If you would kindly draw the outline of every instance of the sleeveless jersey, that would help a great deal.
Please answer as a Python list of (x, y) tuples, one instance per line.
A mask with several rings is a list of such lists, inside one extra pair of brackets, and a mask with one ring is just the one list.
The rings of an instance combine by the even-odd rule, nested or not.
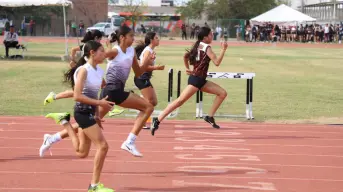
[(209, 64), (211, 60), (206, 53), (208, 48), (210, 47), (210, 45), (202, 42), (200, 42), (198, 49), (198, 51), (195, 63), (193, 65), (193, 70), (192, 75), (200, 77), (205, 78), (207, 77), (208, 67), (209, 69)]
[[(140, 77), (137, 78), (142, 79), (144, 80), (151, 79), (152, 75), (152, 71), (146, 71), (148, 72), (144, 72)], [(146, 46), (144, 50), (142, 52), (139, 58), (139, 59), (142, 64), (143, 60), (143, 57), (146, 51), (148, 51), (152, 54), (153, 54), (153, 50), (148, 46)], [(156, 64), (155, 63), (155, 61), (154, 61), (152, 65)]]
[[(73, 77), (76, 84), (77, 79), (77, 75), (79, 71), (81, 68), (85, 68), (87, 71), (87, 75), (86, 79), (84, 83), (84, 86), (82, 90), (82, 94), (90, 98), (94, 99), (98, 99), (98, 93), (101, 87), (104, 71), (98, 66), (97, 65), (96, 70), (91, 64), (87, 63), (84, 65), (79, 67), (75, 72)], [(94, 110), (96, 106), (91, 106), (91, 105), (78, 102), (76, 102), (75, 106), (80, 110)]]
[(113, 59), (108, 62), (107, 67), (106, 78), (107, 86), (112, 89), (124, 89), (125, 85), (130, 73), (134, 57), (135, 51), (133, 47), (128, 47), (125, 54), (122, 50), (119, 45), (114, 46), (118, 51), (118, 55)]

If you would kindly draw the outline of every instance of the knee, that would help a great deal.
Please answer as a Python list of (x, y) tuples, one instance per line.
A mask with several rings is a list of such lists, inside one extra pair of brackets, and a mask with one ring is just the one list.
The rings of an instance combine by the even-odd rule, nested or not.
[(107, 141), (103, 141), (105, 142), (101, 142), (99, 146), (99, 149), (102, 151), (107, 153), (109, 149), (109, 145), (108, 145)]
[(89, 153), (90, 152), (87, 152), (77, 151), (77, 156), (80, 158), (87, 158)]
[(154, 107), (157, 106), (158, 103), (157, 100), (153, 99), (149, 99), (149, 103)]
[(227, 93), (223, 88), (222, 92), (221, 90), (217, 96), (223, 99), (225, 99), (227, 97)]
[(144, 109), (145, 113), (150, 114), (154, 111), (154, 107), (153, 104), (149, 103), (147, 103), (145, 107), (145, 111)]

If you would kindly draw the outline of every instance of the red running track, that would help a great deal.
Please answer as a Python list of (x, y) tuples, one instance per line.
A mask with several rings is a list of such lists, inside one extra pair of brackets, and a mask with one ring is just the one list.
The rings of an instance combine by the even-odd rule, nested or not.
[[(149, 130), (142, 130), (137, 141), (137, 146), (145, 157), (137, 158), (120, 149), (120, 145), (126, 138), (133, 124), (131, 120), (106, 119), (104, 124), (105, 132), (110, 148), (105, 164), (101, 181), (118, 192), (125, 191), (156, 192), (188, 192), (229, 191), (246, 192), (257, 191), (308, 192), (337, 192), (343, 189), (343, 126), (313, 125), (294, 125), (242, 123), (219, 123), (223, 127), (218, 130), (211, 128), (201, 120), (187, 121), (166, 121), (162, 123), (155, 136), (151, 136)], [(0, 191), (20, 192), (55, 191), (86, 191), (91, 178), (94, 153), (94, 149), (87, 159), (78, 159), (74, 154), (69, 140), (64, 140), (52, 146), (53, 157), (47, 154), (43, 159), (38, 156), (38, 150), (42, 142), (43, 134), (59, 131), (61, 127), (42, 117), (0, 117)]]

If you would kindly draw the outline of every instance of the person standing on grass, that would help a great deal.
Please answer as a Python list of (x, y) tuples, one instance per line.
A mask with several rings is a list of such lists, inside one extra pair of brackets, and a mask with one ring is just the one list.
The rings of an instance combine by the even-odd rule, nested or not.
[[(107, 56), (108, 60), (106, 76), (106, 86), (102, 89), (101, 98), (108, 97), (108, 100), (113, 102), (121, 107), (139, 110), (140, 112), (135, 120), (133, 128), (129, 134), (126, 141), (122, 142), (121, 149), (128, 151), (134, 156), (141, 157), (142, 155), (137, 149), (135, 144), (136, 138), (142, 129), (144, 124), (153, 112), (154, 108), (152, 104), (151, 104), (143, 98), (131, 92), (124, 91), (126, 82), (129, 76), (132, 67), (136, 77), (142, 75), (148, 68), (154, 60), (154, 55), (151, 54), (139, 64), (135, 50), (132, 46), (134, 39), (134, 33), (132, 29), (125, 25), (121, 26), (116, 35), (118, 43), (112, 50), (107, 52)], [(110, 109), (105, 107), (99, 107), (99, 114), (101, 119), (108, 113)]]
[(70, 120), (70, 113), (51, 113), (45, 116), (56, 121), (54, 122), (61, 124), (68, 133), (71, 139), (74, 148), (78, 157), (84, 158), (88, 156), (92, 143), (96, 144), (97, 151), (94, 158), (94, 165), (91, 183), (88, 188), (88, 192), (111, 192), (115, 191), (109, 188), (105, 188), (103, 184), (99, 183), (101, 173), (108, 150), (108, 144), (102, 132), (102, 126), (99, 117), (99, 107), (110, 109), (113, 102), (105, 100), (108, 98), (106, 97), (101, 100), (98, 99), (98, 93), (102, 84), (104, 71), (97, 65), (103, 62), (106, 54), (104, 48), (99, 42), (93, 41), (88, 41), (83, 48), (84, 54), (78, 62), (76, 66), (74, 66), (64, 74), (66, 82), (69, 82), (74, 90), (74, 99), (76, 103), (74, 107), (74, 117), (80, 128), (79, 127), (78, 136), (69, 122)]
[[(156, 130), (159, 128), (159, 124), (173, 111), (184, 104), (187, 100), (199, 90), (208, 93), (216, 95), (216, 97), (213, 103), (212, 107), (209, 112), (209, 116), (205, 116), (204, 120), (212, 125), (213, 128), (221, 128), (216, 124), (213, 116), (221, 104), (227, 96), (227, 92), (223, 88), (216, 84), (210, 81), (206, 80), (208, 70), (210, 61), (212, 61), (216, 66), (220, 65), (224, 57), (226, 50), (228, 46), (227, 42), (222, 42), (221, 46), (222, 48), (218, 59), (216, 55), (212, 50), (210, 44), (213, 39), (213, 35), (211, 29), (207, 27), (202, 27), (199, 32), (198, 39), (190, 51), (187, 51), (184, 57), (184, 62), (186, 69), (186, 71), (189, 76), (188, 85), (183, 91), (179, 97), (166, 107), (164, 111), (156, 118), (155, 116), (152, 121), (151, 134), (154, 135)], [(189, 64), (194, 66), (192, 71), (189, 67)]]
[[(147, 69), (142, 75), (138, 77), (134, 77), (134, 82), (135, 84), (141, 92), (141, 95), (142, 93), (144, 99), (145, 99), (154, 106), (158, 105), (157, 104), (157, 98), (155, 90), (152, 85), (150, 81), (150, 80), (152, 76), (152, 72), (155, 70), (164, 70), (165, 66), (154, 66), (155, 62), (154, 60), (148, 68)], [(159, 39), (156, 33), (154, 32), (148, 32), (145, 37), (145, 41), (138, 44), (135, 48), (136, 53), (141, 63), (142, 64), (149, 56), (154, 55), (155, 55), (154, 48), (158, 46), (159, 44)], [(148, 128), (146, 125), (142, 128)]]

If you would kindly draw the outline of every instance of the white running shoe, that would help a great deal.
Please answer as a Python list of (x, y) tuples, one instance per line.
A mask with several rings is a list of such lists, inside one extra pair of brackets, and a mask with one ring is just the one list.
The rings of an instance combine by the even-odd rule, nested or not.
[(49, 134), (44, 134), (43, 144), (41, 146), (39, 150), (39, 155), (40, 157), (44, 157), (44, 153), (48, 150), (49, 150), (51, 157), (52, 155), (52, 154), (50, 150), (51, 144), (52, 144), (49, 140), (52, 136)]
[(137, 157), (141, 157), (143, 156), (137, 149), (135, 145), (136, 144), (131, 144), (126, 141), (121, 145), (121, 149), (125, 150), (129, 152), (133, 155)]

